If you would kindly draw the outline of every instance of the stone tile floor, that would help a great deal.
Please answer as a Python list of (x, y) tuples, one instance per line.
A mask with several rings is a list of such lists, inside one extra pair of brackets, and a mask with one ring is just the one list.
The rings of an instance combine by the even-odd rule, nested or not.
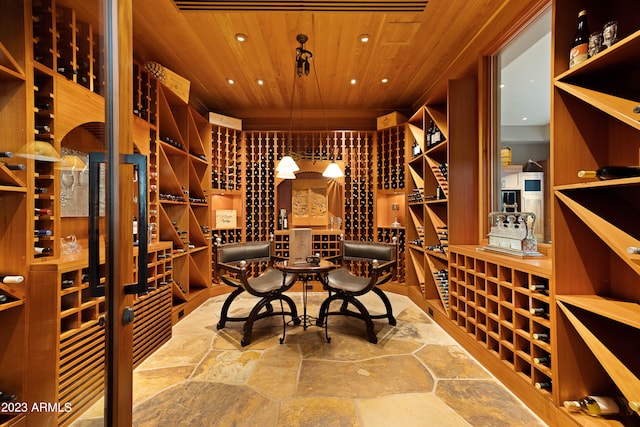
[[(241, 347), (242, 326), (241, 322), (231, 322), (222, 330), (215, 329), (225, 295), (212, 298), (174, 326), (172, 339), (134, 370), (134, 426), (256, 426), (343, 427), (440, 426), (542, 426), (546, 425), (481, 366), (445, 332), (406, 297), (389, 293), (397, 321), (395, 328), (380, 320), (376, 321), (377, 345), (366, 342), (364, 324), (356, 319), (340, 316), (329, 318), (330, 344), (324, 340), (324, 329), (312, 326), (305, 330), (300, 326), (287, 326), (285, 344), (279, 345), (282, 328), (281, 318), (276, 317), (255, 322), (251, 345)], [(98, 403), (73, 424), (78, 427), (102, 426), (102, 401)], [(325, 293), (309, 293), (308, 312), (316, 315)], [(236, 301), (233, 312), (247, 311), (256, 301), (248, 295)], [(373, 313), (381, 313), (383, 308), (373, 293), (362, 298)], [(302, 293), (291, 293), (299, 308), (302, 313)]]

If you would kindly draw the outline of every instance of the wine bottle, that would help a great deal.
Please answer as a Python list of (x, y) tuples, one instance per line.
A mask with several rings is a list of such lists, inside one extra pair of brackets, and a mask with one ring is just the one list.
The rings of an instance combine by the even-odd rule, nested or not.
[(133, 216), (132, 227), (133, 234), (133, 238), (134, 244), (137, 244), (138, 240), (138, 221), (136, 216)]
[(7, 296), (3, 294), (0, 294), (0, 304), (3, 304), (7, 302), (8, 300)]
[(546, 333), (534, 333), (532, 337), (536, 340), (548, 342), (549, 340), (549, 335)]
[(572, 43), (569, 55), (569, 68), (573, 68), (588, 59), (588, 42), (590, 33), (587, 22), (587, 10), (581, 10), (578, 15), (578, 21), (574, 39)]
[(17, 399), (17, 397), (15, 394), (11, 394), (3, 392), (0, 391), (0, 402), (11, 402)]
[(0, 151), (0, 157), (4, 157), (9, 158), (13, 157), (13, 153), (9, 151)]
[(37, 255), (45, 255), (53, 253), (51, 248), (41, 247), (34, 247), (34, 254)]
[(546, 365), (550, 364), (551, 360), (549, 355), (544, 355), (546, 356), (534, 357), (533, 359), (534, 363), (540, 365)]
[(539, 316), (548, 316), (548, 314), (545, 308), (530, 308), (530, 310), (529, 310), (531, 314)]
[(35, 187), (34, 192), (36, 194), (43, 194), (48, 192), (48, 189), (45, 187)]
[(35, 209), (35, 215), (52, 215), (52, 211), (50, 209), (36, 208)]
[(627, 248), (627, 253), (632, 254), (640, 254), (640, 247), (635, 247), (631, 246)]
[(50, 127), (47, 125), (36, 125), (35, 128), (38, 132), (49, 133), (50, 131)]
[(552, 383), (549, 381), (542, 381), (538, 382), (535, 382), (535, 387), (540, 390), (550, 390), (552, 386)]
[(12, 170), (25, 170), (26, 168), (27, 167), (23, 164), (10, 164), (3, 162), (2, 163), (7, 169)]
[(583, 178), (597, 178), (601, 180), (617, 179), (622, 178), (636, 177), (640, 176), (640, 167), (636, 166), (605, 166), (595, 171), (589, 170), (582, 170), (578, 172), (578, 177)]
[(20, 275), (7, 275), (5, 276), (0, 276), (0, 283), (9, 284), (14, 284), (21, 283), (24, 281), (24, 277)]
[(528, 287), (531, 291), (540, 292), (547, 292), (548, 290), (546, 285), (544, 284), (532, 284)]
[(574, 412), (581, 412), (593, 416), (629, 415), (633, 413), (627, 401), (622, 397), (596, 396), (589, 395), (577, 400), (564, 401), (563, 404), (567, 410)]
[(416, 139), (414, 139), (412, 149), (412, 155), (414, 158), (420, 155), (421, 153), (421, 149)]
[(53, 231), (44, 229), (42, 230), (35, 229), (34, 231), (34, 235), (39, 236), (51, 236), (52, 234), (52, 232)]

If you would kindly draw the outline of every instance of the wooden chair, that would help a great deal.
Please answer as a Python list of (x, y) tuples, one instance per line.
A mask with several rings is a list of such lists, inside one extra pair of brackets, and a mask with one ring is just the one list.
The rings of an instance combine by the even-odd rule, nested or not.
[[(285, 316), (291, 316), (294, 325), (300, 324), (296, 306), (293, 300), (283, 293), (293, 285), (296, 279), (296, 274), (289, 274), (285, 275), (280, 271), (273, 268), (272, 241), (240, 243), (221, 245), (218, 238), (217, 249), (216, 269), (223, 283), (236, 288), (227, 298), (223, 304), (217, 329), (223, 329), (228, 321), (244, 321), (243, 331), (242, 346), (248, 345), (251, 340), (253, 325), (256, 320), (272, 316), (282, 316), (283, 322), (283, 338), (286, 325)], [(232, 317), (228, 315), (231, 304), (243, 291), (260, 298), (246, 317)], [(250, 276), (247, 269), (250, 264), (258, 266), (264, 262), (268, 263), (265, 270), (257, 276)], [(275, 311), (271, 302), (280, 300), (280, 311)], [(285, 311), (283, 303), (289, 305), (289, 311)], [(282, 337), (280, 343), (284, 342)]]
[[(373, 319), (388, 319), (389, 325), (396, 325), (389, 299), (378, 286), (391, 280), (396, 266), (396, 258), (397, 248), (396, 244), (376, 243), (346, 240), (341, 242), (341, 252), (340, 259), (343, 266), (328, 273), (326, 287), (330, 295), (322, 302), (316, 326), (325, 326), (325, 331), (327, 342), (331, 342), (328, 333), (328, 317), (335, 315), (341, 315), (354, 317), (364, 321), (368, 340), (372, 343), (377, 343), (377, 338), (374, 332)], [(382, 301), (385, 307), (386, 313), (378, 315), (372, 315), (358, 297), (371, 291), (376, 294)], [(362, 276), (355, 274), (344, 264), (350, 261), (364, 262), (368, 264), (368, 275)], [(343, 301), (338, 311), (330, 311), (331, 303), (338, 300)], [(357, 311), (350, 310), (349, 305), (355, 307)]]

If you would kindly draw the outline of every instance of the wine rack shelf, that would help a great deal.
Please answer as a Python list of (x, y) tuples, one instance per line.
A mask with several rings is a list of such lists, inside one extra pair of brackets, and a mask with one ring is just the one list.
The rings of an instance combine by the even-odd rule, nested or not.
[(407, 160), (406, 169), (410, 177), (407, 189), (407, 216), (409, 220), (407, 227), (407, 238), (409, 246), (407, 274), (409, 278), (407, 282), (418, 286), (424, 298), (435, 302), (436, 306), (444, 310), (448, 308), (448, 291), (446, 279), (443, 275), (447, 273), (448, 251), (448, 227), (449, 215), (448, 204), (449, 190), (447, 178), (448, 148), (447, 136), (444, 130), (448, 129), (447, 124), (446, 103), (421, 108), (409, 120), (405, 127)]
[[(169, 90), (155, 82), (155, 78), (140, 68), (140, 93), (135, 96), (145, 108), (149, 108), (146, 113), (138, 116), (147, 123), (151, 131), (151, 146), (158, 150), (150, 160), (150, 178), (151, 192), (157, 191), (157, 198), (153, 193), (150, 198), (150, 222), (156, 224), (159, 240), (172, 242), (172, 250), (174, 257), (172, 277), (173, 324), (209, 297), (208, 289), (212, 286), (212, 238), (211, 215), (212, 189), (211, 174), (212, 132), (211, 125), (201, 116)], [(152, 109), (157, 103), (157, 113)], [(153, 140), (155, 134), (160, 140)], [(152, 216), (157, 212), (157, 219)]]
[[(512, 257), (478, 252), (477, 246), (452, 246), (449, 270), (449, 307), (450, 319), (467, 334), (483, 346), (491, 354), (499, 359), (533, 387), (537, 384), (553, 384), (554, 377), (550, 362), (553, 317), (551, 317), (549, 290), (551, 282), (551, 263), (549, 259), (514, 261)], [(549, 396), (550, 390), (541, 387), (540, 392)]]
[(397, 245), (397, 266), (394, 280), (401, 283), (405, 283), (406, 271), (406, 233), (404, 228), (400, 227), (377, 227), (377, 241), (385, 243), (394, 243), (394, 238)]
[[(27, 6), (22, 0), (4, 3), (0, 15), (0, 92), (2, 96), (0, 112), (0, 222), (2, 231), (0, 235), (0, 276), (11, 275), (23, 276), (25, 280), (21, 283), (14, 284), (0, 283), (0, 322), (2, 329), (0, 336), (0, 392), (16, 396), (17, 402), (26, 398), (24, 380), (28, 366), (25, 360), (28, 353), (26, 338), (29, 330), (26, 318), (28, 312), (27, 289), (30, 284), (28, 280), (28, 269), (25, 259), (31, 256), (33, 245), (33, 215), (32, 211), (33, 187), (31, 180), (33, 172), (33, 163), (17, 155), (30, 138), (29, 130), (33, 127), (29, 104), (31, 93), (28, 74), (28, 54), (25, 44), (28, 28), (26, 28)], [(25, 414), (0, 414), (0, 426), (25, 425)]]
[[(580, 170), (595, 170), (608, 165), (637, 166), (640, 162), (640, 120), (634, 109), (638, 104), (638, 95), (634, 85), (640, 47), (640, 6), (635, 1), (627, 0), (605, 5), (595, 1), (559, 0), (554, 9), (555, 17), (552, 102), (553, 106), (552, 161), (556, 167), (552, 168), (554, 233), (552, 237), (554, 248), (555, 286), (554, 299), (551, 309), (555, 312), (557, 335), (562, 338), (552, 352), (557, 372), (553, 386), (554, 403), (558, 404), (588, 394), (622, 395), (629, 401), (640, 402), (640, 369), (636, 359), (625, 347), (640, 336), (638, 321), (640, 260), (626, 249), (640, 245), (640, 229), (637, 224), (640, 181), (635, 177), (604, 182), (582, 179), (576, 174)], [(580, 9), (588, 9), (588, 26), (598, 28), (611, 19), (618, 20), (618, 36), (615, 44), (576, 67), (569, 69), (565, 54), (570, 47), (564, 37), (571, 37), (577, 14)], [(628, 422), (638, 422), (638, 415)], [(574, 365), (579, 360), (579, 368)]]
[(33, 56), (34, 61), (45, 69), (55, 72), (69, 80), (77, 83), (91, 91), (102, 95), (104, 90), (102, 63), (99, 48), (99, 37), (95, 32), (92, 24), (77, 19), (75, 9), (56, 4), (56, 0), (34, 0), (32, 4)]
[[(27, 360), (31, 367), (27, 376), (27, 384), (35, 400), (51, 402), (72, 402), (74, 410), (66, 413), (32, 414), (34, 422), (68, 424), (103, 395), (105, 344), (104, 321), (106, 307), (104, 297), (90, 297), (86, 278), (88, 273), (87, 256), (86, 252), (80, 255), (68, 255), (55, 260), (31, 264), (28, 281), (36, 286), (29, 287), (28, 296), (30, 307), (38, 307), (37, 313), (30, 313), (29, 323), (34, 329), (28, 339), (31, 350)], [(134, 300), (134, 366), (140, 363), (171, 337), (171, 289), (173, 259), (171, 244), (166, 242), (149, 245), (147, 271), (150, 292)], [(100, 265), (100, 281), (104, 284), (106, 270), (103, 258)], [(134, 251), (133, 265), (137, 265), (137, 251)], [(81, 388), (77, 387), (78, 382), (85, 385)], [(60, 319), (56, 323), (49, 319)]]
[[(340, 240), (342, 233), (341, 231), (319, 230), (312, 230), (312, 253), (325, 258), (330, 258), (340, 255)], [(290, 257), (289, 244), (289, 231), (285, 230), (279, 230), (275, 232), (274, 239), (274, 254), (279, 257), (288, 258)]]

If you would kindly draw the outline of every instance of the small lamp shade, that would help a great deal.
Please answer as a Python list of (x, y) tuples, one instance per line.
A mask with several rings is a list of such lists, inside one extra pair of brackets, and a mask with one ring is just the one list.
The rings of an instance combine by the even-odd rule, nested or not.
[(57, 162), (61, 160), (59, 153), (55, 149), (52, 144), (48, 143), (48, 142), (36, 140), (22, 147), (16, 154), (17, 156), (34, 159), (34, 160), (50, 162)]
[(86, 167), (86, 163), (77, 155), (64, 155), (60, 165), (60, 169), (64, 170), (75, 171), (77, 170), (82, 171)]
[(327, 167), (323, 173), (322, 175), (325, 177), (330, 178), (338, 178), (343, 177), (343, 173), (338, 164), (333, 161), (327, 166)]
[(293, 173), (300, 170), (298, 166), (295, 162), (291, 156), (284, 156), (276, 167), (275, 170), (279, 172), (285, 171)]
[(277, 175), (276, 173), (276, 178), (287, 179), (296, 179), (295, 173), (292, 171), (278, 171)]

